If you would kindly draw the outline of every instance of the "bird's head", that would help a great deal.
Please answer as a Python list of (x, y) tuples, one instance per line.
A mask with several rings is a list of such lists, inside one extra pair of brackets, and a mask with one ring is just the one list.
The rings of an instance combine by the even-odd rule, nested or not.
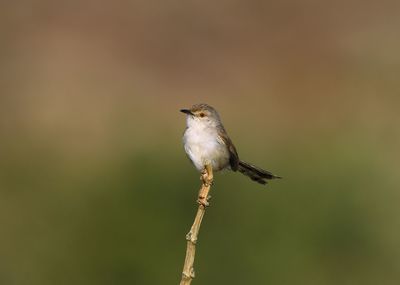
[(195, 104), (197, 105), (193, 105), (190, 109), (181, 109), (180, 111), (186, 114), (187, 114), (187, 122), (189, 127), (191, 123), (197, 124), (202, 124), (205, 126), (216, 126), (220, 124), (221, 124), (219, 115), (218, 114), (216, 110), (212, 107), (206, 104)]

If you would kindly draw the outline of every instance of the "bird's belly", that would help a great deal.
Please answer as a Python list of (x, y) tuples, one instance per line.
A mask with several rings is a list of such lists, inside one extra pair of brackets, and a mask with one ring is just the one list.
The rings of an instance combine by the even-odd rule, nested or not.
[(226, 168), (229, 164), (229, 153), (225, 145), (218, 142), (215, 136), (209, 136), (205, 135), (201, 136), (195, 136), (191, 135), (186, 137), (185, 146), (185, 150), (191, 160), (197, 169), (200, 171), (203, 169), (206, 164), (211, 164), (214, 171), (218, 171)]

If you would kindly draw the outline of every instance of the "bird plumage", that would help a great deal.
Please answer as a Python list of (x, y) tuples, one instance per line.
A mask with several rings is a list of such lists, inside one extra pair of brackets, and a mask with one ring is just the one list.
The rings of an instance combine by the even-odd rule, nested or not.
[(210, 164), (215, 172), (225, 169), (229, 169), (233, 171), (238, 171), (253, 180), (261, 184), (266, 184), (268, 179), (282, 178), (249, 163), (240, 160), (235, 147), (228, 135), (224, 127), (216, 110), (212, 107), (206, 104), (197, 104), (188, 109), (180, 110), (187, 115), (187, 127), (184, 133), (183, 140), (186, 153), (194, 165), (199, 171), (203, 171), (205, 165)]

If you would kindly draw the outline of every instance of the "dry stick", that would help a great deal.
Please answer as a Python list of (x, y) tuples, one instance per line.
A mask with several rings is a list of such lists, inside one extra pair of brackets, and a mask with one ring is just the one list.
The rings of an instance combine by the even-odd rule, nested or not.
[(193, 267), (195, 256), (196, 244), (199, 231), (203, 217), (205, 213), (206, 206), (208, 206), (208, 200), (209, 198), (208, 193), (210, 189), (212, 182), (213, 176), (211, 167), (207, 166), (206, 169), (206, 173), (202, 174), (202, 179), (203, 183), (199, 193), (199, 197), (198, 201), (200, 205), (199, 205), (195, 219), (193, 224), (188, 234), (186, 235), (187, 245), (186, 255), (180, 285), (189, 285), (195, 276), (194, 268)]

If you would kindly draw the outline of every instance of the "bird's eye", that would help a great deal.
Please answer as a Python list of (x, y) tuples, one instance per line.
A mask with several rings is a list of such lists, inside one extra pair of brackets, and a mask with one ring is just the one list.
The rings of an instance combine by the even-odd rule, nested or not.
[(205, 118), (205, 114), (204, 113), (200, 113), (199, 116), (203, 118), (204, 116)]

